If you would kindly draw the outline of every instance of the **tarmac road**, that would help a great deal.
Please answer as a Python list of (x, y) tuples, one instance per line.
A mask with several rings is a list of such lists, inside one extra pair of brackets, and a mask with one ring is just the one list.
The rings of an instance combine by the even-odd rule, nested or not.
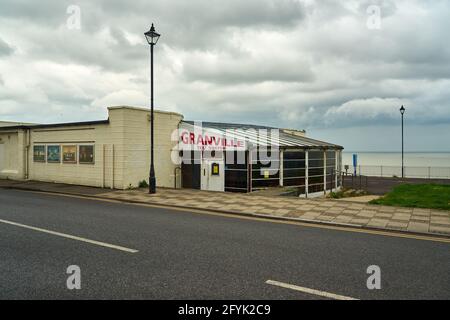
[[(201, 213), (21, 191), (0, 189), (0, 299), (330, 299), (350, 298), (363, 299), (450, 299), (450, 243), (438, 239), (432, 241), (354, 232)], [(369, 290), (366, 285), (367, 268), (372, 265), (380, 266), (381, 273), (381, 290)], [(65, 272), (70, 265), (78, 265), (81, 271), (81, 290), (69, 290), (65, 284), (70, 275)]]

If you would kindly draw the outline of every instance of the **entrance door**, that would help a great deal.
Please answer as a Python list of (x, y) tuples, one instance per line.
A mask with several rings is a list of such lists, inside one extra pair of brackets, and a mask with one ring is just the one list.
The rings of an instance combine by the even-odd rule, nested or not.
[(190, 157), (186, 157), (186, 161), (183, 161), (181, 165), (182, 177), (182, 187), (190, 189), (201, 189), (201, 153), (196, 151), (183, 151), (183, 153), (186, 152), (190, 153)]
[(181, 167), (182, 173), (182, 186), (183, 188), (194, 189), (200, 189), (201, 165), (199, 164), (188, 164), (182, 163)]
[(224, 161), (221, 159), (218, 160), (214, 159), (203, 159), (201, 167), (201, 189), (211, 191), (217, 191), (224, 192), (225, 173), (224, 166)]

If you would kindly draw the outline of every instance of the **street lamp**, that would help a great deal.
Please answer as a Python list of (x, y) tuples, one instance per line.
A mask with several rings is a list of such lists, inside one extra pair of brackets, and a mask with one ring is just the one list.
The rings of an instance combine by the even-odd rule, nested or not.
[(406, 110), (403, 105), (402, 105), (400, 109), (401, 117), (401, 123), (402, 129), (401, 127), (402, 133), (402, 178), (406, 177), (405, 176), (404, 171), (404, 114)]
[(151, 79), (151, 142), (150, 140), (151, 148), (150, 170), (149, 177), (149, 193), (152, 194), (156, 193), (156, 182), (154, 166), (154, 106), (153, 83), (153, 48), (156, 44), (161, 34), (156, 33), (153, 23), (152, 24), (150, 30), (144, 34), (150, 47)]

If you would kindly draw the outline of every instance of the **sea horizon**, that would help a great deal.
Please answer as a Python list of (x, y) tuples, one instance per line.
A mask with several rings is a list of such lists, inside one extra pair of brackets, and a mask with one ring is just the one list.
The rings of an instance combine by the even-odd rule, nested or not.
[[(397, 166), (401, 167), (402, 163), (401, 151), (348, 151), (344, 150), (342, 155), (343, 161), (343, 165), (353, 165), (353, 154), (358, 154), (358, 165), (365, 166)], [(436, 152), (426, 151), (408, 151), (404, 153), (404, 162), (405, 166), (416, 167), (450, 167), (450, 151), (440, 151)]]

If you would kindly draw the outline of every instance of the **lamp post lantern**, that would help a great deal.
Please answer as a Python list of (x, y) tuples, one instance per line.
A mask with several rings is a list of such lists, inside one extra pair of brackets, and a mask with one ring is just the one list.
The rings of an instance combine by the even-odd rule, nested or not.
[(400, 109), (401, 117), (401, 122), (402, 140), (402, 178), (406, 177), (405, 176), (404, 167), (404, 114), (406, 110), (403, 105), (402, 105)]
[(154, 166), (154, 105), (153, 82), (153, 48), (156, 44), (161, 34), (156, 33), (153, 23), (152, 24), (150, 30), (145, 33), (144, 34), (150, 47), (150, 62), (151, 72), (150, 76), (151, 90), (151, 122), (150, 143), (151, 151), (150, 162), (149, 185), (149, 193), (152, 194), (156, 193), (156, 182)]

